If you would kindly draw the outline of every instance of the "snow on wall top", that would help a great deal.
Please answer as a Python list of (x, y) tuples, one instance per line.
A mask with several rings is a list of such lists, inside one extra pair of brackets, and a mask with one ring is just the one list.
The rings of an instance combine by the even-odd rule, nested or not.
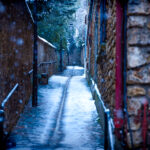
[(38, 39), (49, 45), (51, 47), (55, 49), (57, 48), (49, 42), (43, 38), (39, 36), (38, 35)]

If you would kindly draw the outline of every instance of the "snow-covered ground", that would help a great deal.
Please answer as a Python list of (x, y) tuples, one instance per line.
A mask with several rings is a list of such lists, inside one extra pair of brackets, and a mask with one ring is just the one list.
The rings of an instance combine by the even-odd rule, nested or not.
[(49, 80), (49, 84), (45, 86), (39, 86), (38, 95), (38, 107), (32, 108), (31, 106), (31, 102), (29, 102), (17, 125), (12, 132), (11, 137), (16, 143), (16, 147), (10, 149), (14, 150), (35, 150), (46, 149), (68, 150), (99, 150), (103, 149), (103, 133), (101, 128), (98, 122), (97, 114), (96, 110), (92, 96), (86, 80), (83, 74), (84, 70), (80, 67), (73, 67), (69, 66), (61, 75), (53, 75)]

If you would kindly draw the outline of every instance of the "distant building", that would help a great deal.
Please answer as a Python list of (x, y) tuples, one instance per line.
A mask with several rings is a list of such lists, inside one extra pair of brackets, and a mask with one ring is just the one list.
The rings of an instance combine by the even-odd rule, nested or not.
[(86, 74), (88, 79), (92, 79), (98, 87), (100, 93), (104, 102), (105, 106), (111, 110), (111, 113), (115, 127), (115, 133), (118, 140), (123, 142), (126, 148), (141, 148), (145, 148), (150, 146), (150, 99), (150, 1), (146, 0), (141, 1), (139, 0), (136, 1), (132, 0), (127, 1), (115, 0), (103, 0), (99, 1), (95, 0), (89, 0), (89, 14), (87, 19), (88, 21), (87, 25), (88, 27), (87, 31), (86, 50), (85, 55), (86, 53), (85, 61), (86, 59)]

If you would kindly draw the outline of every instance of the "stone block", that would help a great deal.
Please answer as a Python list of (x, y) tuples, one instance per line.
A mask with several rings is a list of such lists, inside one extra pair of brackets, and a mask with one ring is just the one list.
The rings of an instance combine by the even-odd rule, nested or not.
[(144, 26), (147, 22), (147, 17), (143, 16), (129, 16), (127, 26), (128, 28), (133, 27), (144, 27)]
[[(129, 118), (130, 120), (130, 126), (131, 130), (137, 131), (136, 130), (140, 129), (141, 125), (141, 121), (139, 117), (140, 116), (133, 116)], [(128, 129), (128, 126), (127, 127)]]
[(147, 23), (147, 27), (150, 31), (150, 22)]
[(150, 15), (150, 2), (146, 1), (142, 2), (138, 0), (139, 1), (135, 0), (137, 1), (134, 0), (134, 1), (128, 3), (128, 15)]
[(132, 68), (137, 67), (146, 63), (150, 62), (150, 57), (149, 59), (150, 56), (144, 53), (140, 47), (129, 47), (128, 49), (127, 58), (128, 68)]
[(150, 45), (150, 39), (149, 41), (150, 37), (150, 31), (148, 30), (146, 30), (142, 28), (143, 29), (139, 28), (130, 28), (132, 29), (128, 29), (127, 34), (127, 36), (128, 40), (127, 40), (129, 45), (140, 45), (145, 46)]
[(128, 86), (127, 91), (127, 95), (129, 96), (133, 96), (131, 97), (136, 96), (142, 96), (146, 94), (146, 92), (144, 88), (139, 86)]
[(150, 65), (146, 66), (145, 66), (135, 70), (129, 70), (127, 73), (127, 83), (130, 84), (137, 84), (135, 83), (142, 84), (146, 84), (150, 83)]
[[(133, 132), (132, 130), (133, 143), (135, 148), (139, 147), (142, 143), (143, 142), (142, 137), (142, 131), (140, 130), (136, 131)], [(130, 149), (131, 147), (132, 149), (131, 144), (130, 134), (128, 131), (127, 136), (127, 143)]]
[(141, 98), (138, 97), (136, 98), (132, 98), (128, 99), (127, 103), (127, 107), (129, 115), (136, 115), (137, 116), (140, 109), (141, 109), (142, 105), (141, 101), (143, 100), (143, 97), (139, 97)]

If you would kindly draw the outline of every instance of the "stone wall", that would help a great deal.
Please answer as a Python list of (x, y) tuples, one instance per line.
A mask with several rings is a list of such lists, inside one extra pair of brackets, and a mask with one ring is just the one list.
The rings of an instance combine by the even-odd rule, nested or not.
[(97, 4), (94, 0), (93, 4), (94, 2), (93, 6), (94, 5), (93, 7), (92, 16), (91, 24), (90, 29), (91, 27), (90, 31), (91, 37), (90, 41), (91, 39), (90, 44), (90, 49), (91, 47), (90, 54), (90, 74), (93, 79), (94, 77), (94, 75), (95, 71), (94, 73), (95, 65), (94, 67), (95, 61), (95, 56), (96, 58), (95, 49), (94, 41), (95, 43), (94, 38), (96, 36), (94, 30), (95, 32), (95, 22), (96, 14), (95, 16), (96, 4)]
[[(98, 32), (98, 28), (98, 27), (95, 26), (96, 18), (97, 17), (100, 17), (98, 16), (100, 15), (96, 12), (99, 4), (95, 1), (93, 1), (93, 5), (89, 9), (89, 12), (91, 8), (91, 13), (89, 15), (88, 20), (87, 18), (88, 22), (88, 29), (87, 40), (87, 44), (86, 61), (87, 59), (86, 64), (87, 70), (90, 75), (94, 80), (96, 83), (97, 81), (95, 77), (96, 75), (97, 77), (97, 72), (95, 71), (97, 68), (98, 67), (94, 65), (96, 64), (97, 52), (98, 50), (97, 49), (96, 42), (97, 42), (98, 42), (98, 40), (96, 41), (96, 37), (97, 39), (98, 33), (96, 36), (95, 31), (96, 29), (97, 31)], [(89, 7), (90, 7), (90, 3), (89, 2)], [(97, 13), (97, 15), (96, 17), (96, 13)]]
[[(148, 124), (148, 128), (150, 124), (148, 117), (148, 110), (150, 110), (147, 105), (150, 101), (150, 67), (150, 3), (148, 0), (138, 1), (129, 0), (128, 5), (128, 9), (127, 16), (128, 14), (127, 33), (127, 85), (128, 107), (128, 109), (130, 117), (131, 127), (133, 134), (133, 142), (136, 148), (137, 147), (142, 146), (143, 148), (143, 145), (150, 144), (150, 127), (147, 131), (146, 129)], [(144, 104), (146, 108), (146, 119), (144, 122)], [(127, 133), (128, 144), (130, 145), (130, 140), (129, 133)], [(146, 128), (144, 127), (144, 123), (147, 123)]]
[[(101, 25), (100, 27), (101, 22), (100, 7), (100, 3), (94, 0), (94, 4), (92, 13), (92, 17), (90, 25), (88, 28), (87, 55), (87, 59), (86, 57), (87, 63), (87, 71), (88, 71), (90, 75), (97, 84), (103, 99), (109, 107), (113, 109), (115, 97), (115, 56), (116, 46), (115, 44), (116, 40), (115, 36), (116, 32), (116, 1), (111, 1), (110, 3), (106, 3), (107, 14), (107, 18), (106, 25), (107, 23), (106, 30), (106, 41), (100, 44), (100, 31)], [(96, 19), (96, 17), (98, 17), (98, 26), (95, 25)], [(98, 32), (96, 36), (96, 27)], [(96, 10), (98, 15), (96, 16)], [(95, 42), (96, 43), (98, 44), (96, 46)], [(97, 38), (95, 37), (98, 36)]]
[[(123, 71), (123, 66), (124, 64), (123, 60), (124, 58), (123, 54), (125, 50), (123, 47), (127, 44), (127, 83), (124, 83), (127, 87), (127, 106), (132, 135), (133, 139), (133, 143), (135, 148), (146, 147), (150, 144), (150, 109), (149, 105), (150, 99), (150, 1), (146, 0), (140, 1), (129, 0), (127, 6), (128, 4), (127, 13), (127, 43), (124, 43), (123, 36), (124, 36), (123, 31), (125, 21), (123, 17), (121, 24), (122, 32), (120, 37), (122, 41), (120, 48), (122, 54), (121, 58), (120, 67)], [(116, 73), (117, 75), (116, 67), (117, 69), (116, 60), (117, 56), (116, 49), (117, 51), (116, 45), (117, 41), (116, 38), (118, 34), (116, 30), (118, 26), (117, 21), (117, 15), (116, 10), (123, 11), (125, 5), (119, 5), (121, 4), (119, 0), (118, 1), (114, 0), (106, 1), (106, 19), (107, 17), (106, 26), (106, 40), (100, 43), (101, 36), (100, 33), (102, 23), (101, 22), (101, 7), (99, 6), (100, 10), (97, 10), (99, 15), (98, 16), (98, 56), (95, 50), (95, 45), (94, 43), (96, 39), (95, 36), (95, 15), (96, 5), (98, 5), (98, 1), (95, 0), (94, 3), (93, 10), (92, 19), (88, 21), (87, 54), (86, 63), (87, 75), (88, 79), (92, 78), (98, 86), (101, 95), (106, 107), (110, 108), (113, 117), (114, 112), (117, 100), (115, 103), (116, 98), (115, 94), (117, 89), (116, 88)], [(127, 124), (127, 116), (125, 111), (124, 120), (124, 129), (123, 131), (126, 138), (122, 139), (125, 142), (127, 142), (128, 148), (131, 147), (131, 141), (130, 137), (129, 128)], [(95, 81), (95, 58), (97, 58), (97, 74), (98, 78)], [(121, 100), (119, 100), (122, 110), (124, 110), (124, 103), (123, 99), (124, 95), (122, 94)], [(123, 83), (124, 76), (122, 71), (122, 76), (119, 76)], [(123, 93), (123, 89), (119, 88), (120, 92)], [(91, 3), (89, 6), (89, 13), (90, 11), (90, 7)]]
[(110, 3), (107, 3), (106, 7), (107, 13), (107, 22), (106, 33), (106, 42), (99, 46), (98, 63), (98, 86), (103, 99), (110, 109), (113, 110), (115, 99), (115, 70), (116, 46), (116, 1), (114, 0), (115, 1), (110, 1)]

